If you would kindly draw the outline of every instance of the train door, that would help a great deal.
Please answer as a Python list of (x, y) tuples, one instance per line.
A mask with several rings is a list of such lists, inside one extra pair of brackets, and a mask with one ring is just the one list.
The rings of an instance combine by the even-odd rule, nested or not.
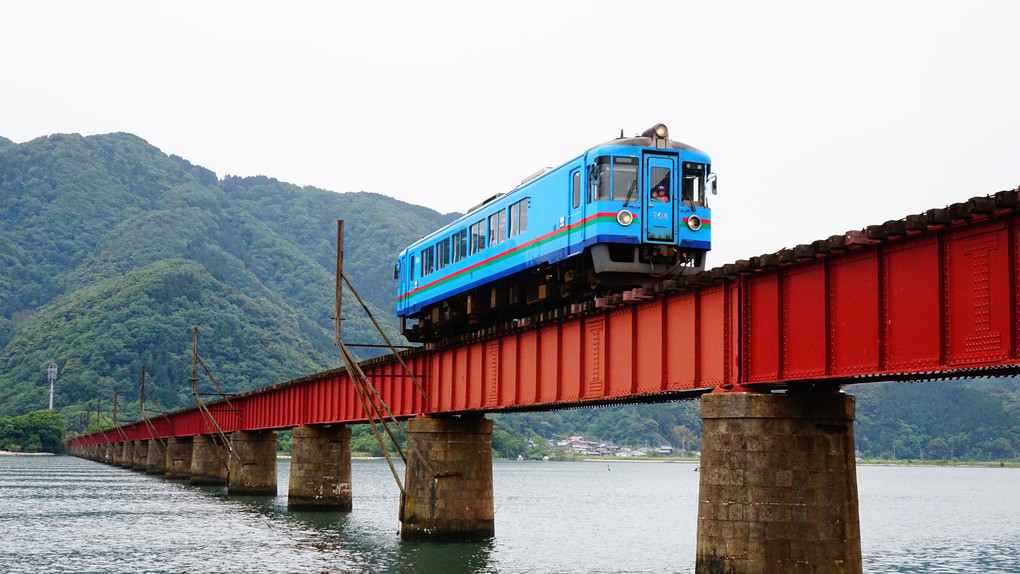
[(409, 251), (402, 262), (404, 266), (403, 281), (404, 281), (403, 290), (404, 294), (410, 293), (413, 288), (414, 260), (414, 255)]
[(580, 224), (584, 217), (584, 179), (582, 175), (582, 171), (580, 167), (570, 172), (570, 189), (567, 213), (564, 223), (567, 227), (568, 255), (573, 255), (581, 252), (584, 238), (584, 229)]
[(646, 155), (644, 159), (643, 178), (646, 183), (645, 196), (642, 200), (643, 210), (643, 228), (646, 242), (675, 243), (676, 206), (679, 202), (677, 180), (677, 160), (676, 156), (654, 155)]

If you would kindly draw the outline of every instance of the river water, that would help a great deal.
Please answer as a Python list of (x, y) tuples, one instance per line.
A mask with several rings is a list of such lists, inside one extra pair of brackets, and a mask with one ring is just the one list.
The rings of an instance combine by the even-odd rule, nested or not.
[[(434, 573), (514, 572), (571, 573), (694, 572), (698, 475), (690, 464), (494, 462), (496, 538), (476, 544), (403, 543), (399, 540), (397, 516), (398, 490), (384, 461), (353, 461), (354, 510), (349, 513), (293, 513), (285, 510), (290, 461), (279, 461), (280, 494), (275, 498), (227, 497), (223, 488), (195, 487), (71, 457), (0, 457), (0, 573), (271, 572), (290, 573), (353, 572)], [(860, 466), (858, 473), (865, 573), (1020, 573), (1020, 469)]]

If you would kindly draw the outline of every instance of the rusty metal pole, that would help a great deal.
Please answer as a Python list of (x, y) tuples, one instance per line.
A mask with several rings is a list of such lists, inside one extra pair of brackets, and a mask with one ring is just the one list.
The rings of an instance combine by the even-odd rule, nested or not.
[(144, 405), (145, 385), (145, 368), (143, 364), (141, 371), (140, 395), (139, 402), (139, 406), (141, 415), (143, 420), (147, 422), (147, 419), (145, 415)]
[(198, 332), (198, 328), (194, 326), (193, 331), (193, 370), (191, 384), (192, 382), (192, 394), (197, 397), (197, 367), (198, 357), (197, 350)]
[(343, 256), (343, 244), (344, 224), (344, 220), (337, 220), (337, 248), (336, 271), (335, 296), (335, 318), (334, 322), (335, 336), (335, 341), (341, 341), (341, 319), (342, 297)]

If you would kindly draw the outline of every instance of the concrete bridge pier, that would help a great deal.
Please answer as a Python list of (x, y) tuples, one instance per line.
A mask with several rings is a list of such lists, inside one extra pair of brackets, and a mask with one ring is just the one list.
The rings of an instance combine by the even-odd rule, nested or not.
[(703, 433), (699, 499), (696, 574), (790, 573), (835, 574), (861, 574), (862, 566), (853, 426), (854, 398), (836, 391), (774, 393), (714, 392), (702, 396)]
[(351, 429), (344, 425), (335, 425), (329, 428), (302, 426), (292, 429), (292, 447), (288, 502), (288, 509), (297, 510), (347, 511), (352, 510), (351, 461)]
[(124, 441), (121, 445), (121, 456), (119, 460), (119, 466), (130, 469), (133, 465), (134, 453), (134, 445), (132, 441)]
[(230, 437), (233, 453), (229, 458), (228, 494), (237, 495), (277, 495), (277, 434), (272, 431), (253, 431), (251, 432), (235, 432)]
[(400, 511), (401, 538), (406, 540), (459, 541), (480, 540), (494, 536), (494, 519), (492, 465), (492, 421), (481, 416), (473, 417), (464, 416), (457, 418), (440, 418), (418, 417), (408, 421), (408, 433), (422, 457), (409, 448), (404, 487), (405, 491)]
[(222, 486), (227, 484), (228, 469), (226, 463), (230, 455), (226, 443), (216, 435), (198, 435), (193, 437), (193, 450), (191, 459), (189, 484), (203, 486)]
[(193, 446), (193, 437), (171, 437), (167, 443), (167, 450), (165, 464), (165, 478), (173, 480), (186, 480), (191, 477)]
[(133, 442), (134, 446), (132, 464), (131, 466), (132, 470), (141, 471), (145, 471), (147, 467), (149, 446), (149, 440), (138, 440)]
[(149, 445), (146, 464), (146, 473), (151, 474), (165, 474), (166, 470), (166, 439), (156, 439), (149, 440)]
[(102, 461), (106, 463), (111, 465), (115, 464), (115, 443), (106, 443), (104, 446), (103, 458)]

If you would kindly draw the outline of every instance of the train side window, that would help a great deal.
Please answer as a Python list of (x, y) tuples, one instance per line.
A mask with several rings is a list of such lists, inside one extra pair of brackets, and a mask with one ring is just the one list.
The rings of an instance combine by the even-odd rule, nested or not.
[(524, 200), (517, 202), (510, 206), (509, 211), (509, 237), (514, 237), (527, 230), (529, 198), (524, 199)]
[(436, 270), (440, 270), (449, 265), (450, 259), (450, 239), (447, 238), (440, 241), (435, 245), (436, 253)]
[(434, 270), (434, 251), (432, 246), (422, 250), (421, 267), (421, 276), (424, 277), (430, 275)]
[(484, 249), (486, 237), (485, 232), (485, 219), (470, 226), (470, 254), (473, 255)]
[(462, 229), (451, 236), (451, 262), (455, 263), (465, 258), (467, 253), (467, 229)]
[(573, 174), (572, 183), (572, 207), (577, 209), (580, 205), (581, 193), (581, 174), (579, 170)]
[(506, 210), (502, 210), (489, 216), (489, 239), (488, 244), (490, 247), (503, 242), (506, 238)]

